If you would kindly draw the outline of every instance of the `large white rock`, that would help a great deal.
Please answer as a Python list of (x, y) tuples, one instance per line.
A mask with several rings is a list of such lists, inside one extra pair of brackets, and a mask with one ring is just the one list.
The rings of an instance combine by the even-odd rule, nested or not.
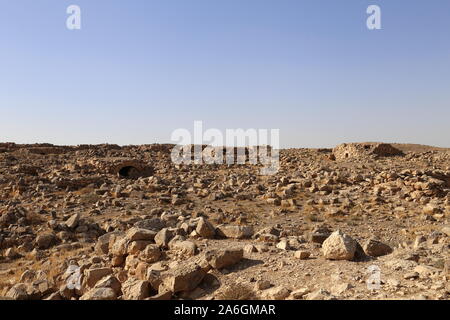
[(322, 247), (323, 253), (326, 259), (335, 260), (352, 260), (354, 257), (357, 245), (356, 241), (354, 239), (338, 230), (334, 232), (323, 242)]

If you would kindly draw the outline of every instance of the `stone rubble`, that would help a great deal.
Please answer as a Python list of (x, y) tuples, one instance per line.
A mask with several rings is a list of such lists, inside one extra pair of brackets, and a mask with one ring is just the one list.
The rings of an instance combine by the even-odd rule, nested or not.
[(450, 261), (450, 150), (422, 146), (370, 143), (340, 145), (334, 149), (287, 149), (280, 152), (280, 171), (274, 176), (259, 176), (259, 165), (173, 165), (170, 156), (172, 145), (115, 146), (111, 145), (60, 147), (47, 144), (21, 145), (0, 143), (0, 298), (20, 300), (132, 300), (203, 299), (331, 300), (338, 299), (424, 299), (445, 300), (449, 299)]

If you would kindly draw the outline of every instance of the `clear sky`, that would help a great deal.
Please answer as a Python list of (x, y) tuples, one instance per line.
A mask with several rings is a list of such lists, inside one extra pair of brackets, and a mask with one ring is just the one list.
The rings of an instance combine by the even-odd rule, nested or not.
[[(125, 144), (168, 143), (173, 130), (180, 128), (193, 129), (194, 120), (202, 120), (205, 128), (279, 128), (281, 147), (331, 147), (341, 142), (372, 141), (416, 143), (450, 147), (450, 1), (445, 0), (101, 0), (0, 0), (0, 140), (21, 143), (48, 142), (58, 144), (109, 143)], [(366, 8), (373, 4), (380, 5), (382, 14), (382, 30), (368, 30)], [(81, 7), (81, 30), (68, 30), (66, 9), (71, 3)]]

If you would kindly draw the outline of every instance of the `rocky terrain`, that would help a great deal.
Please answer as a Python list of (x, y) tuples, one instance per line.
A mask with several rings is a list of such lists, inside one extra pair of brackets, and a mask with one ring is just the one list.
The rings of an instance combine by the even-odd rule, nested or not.
[(258, 165), (173, 165), (170, 157), (171, 145), (118, 146), (114, 145), (84, 145), (73, 147), (3, 143), (0, 147), (0, 295), (1, 299), (96, 300), (229, 299), (287, 299), (294, 300), (363, 299), (425, 299), (448, 300), (450, 292), (450, 192), (450, 150), (411, 145), (364, 144), (344, 144), (333, 149), (286, 149), (280, 151), (280, 170), (275, 176), (260, 176)]

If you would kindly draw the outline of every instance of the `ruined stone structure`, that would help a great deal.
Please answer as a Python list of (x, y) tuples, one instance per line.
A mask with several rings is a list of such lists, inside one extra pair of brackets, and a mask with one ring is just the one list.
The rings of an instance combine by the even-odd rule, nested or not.
[(393, 147), (392, 145), (384, 143), (377, 143), (369, 142), (367, 143), (345, 143), (340, 145), (333, 149), (333, 154), (337, 160), (341, 160), (351, 158), (376, 157), (380, 157), (399, 156), (403, 155), (403, 152)]
[(133, 178), (151, 176), (154, 171), (152, 167), (146, 163), (142, 161), (128, 158), (121, 158), (120, 157), (116, 158), (95, 159), (90, 164), (97, 168), (99, 172), (114, 174), (124, 178)]

